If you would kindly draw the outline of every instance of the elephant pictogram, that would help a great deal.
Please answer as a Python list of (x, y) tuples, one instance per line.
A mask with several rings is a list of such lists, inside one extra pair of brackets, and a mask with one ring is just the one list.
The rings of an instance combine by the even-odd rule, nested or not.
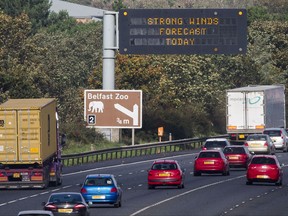
[(104, 105), (102, 101), (92, 101), (89, 103), (89, 107), (88, 111), (91, 112), (89, 111), (93, 112), (98, 113), (103, 113)]

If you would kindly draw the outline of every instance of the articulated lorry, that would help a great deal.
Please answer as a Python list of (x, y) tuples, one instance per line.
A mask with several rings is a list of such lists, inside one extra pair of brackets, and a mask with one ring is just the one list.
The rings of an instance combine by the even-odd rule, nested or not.
[(60, 185), (62, 182), (61, 145), (60, 141), (56, 100), (53, 98), (41, 98), (37, 99), (11, 99), (0, 105), (0, 189), (11, 188), (45, 188), (51, 185)]
[(277, 127), (277, 128), (281, 127), (286, 128), (285, 101), (285, 87), (282, 85), (257, 85), (251, 86), (243, 87), (232, 89), (226, 91), (226, 99), (227, 103), (226, 110), (226, 125), (227, 133), (229, 136), (230, 141), (234, 144), (243, 144), (249, 134), (258, 133), (262, 133), (265, 128)]

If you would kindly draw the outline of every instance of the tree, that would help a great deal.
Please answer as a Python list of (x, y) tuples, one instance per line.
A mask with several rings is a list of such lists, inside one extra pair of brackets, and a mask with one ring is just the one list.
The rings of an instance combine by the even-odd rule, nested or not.
[(16, 0), (10, 1), (12, 0), (1, 0), (0, 3), (0, 11), (2, 11), (8, 15), (12, 17), (16, 17), (23, 13), (27, 14), (32, 24), (32, 28), (31, 29), (32, 33), (34, 33), (40, 28), (47, 25), (47, 21), (49, 14), (49, 10), (51, 6), (52, 3), (48, 0)]

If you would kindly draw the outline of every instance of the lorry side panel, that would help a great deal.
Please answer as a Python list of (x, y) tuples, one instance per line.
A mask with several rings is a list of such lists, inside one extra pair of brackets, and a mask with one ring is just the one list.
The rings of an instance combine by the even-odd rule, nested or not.
[(53, 101), (48, 105), (44, 107), (41, 111), (41, 139), (41, 143), (42, 159), (44, 160), (52, 155), (57, 152), (57, 140), (58, 138), (56, 114), (56, 101)]
[(9, 111), (0, 110), (0, 160), (2, 163), (5, 162), (13, 162), (11, 163), (18, 161), (18, 154), (17, 135), (17, 118), (16, 111), (7, 110)]
[(266, 109), (266, 128), (273, 127), (281, 127), (286, 128), (286, 122), (285, 115), (286, 117), (285, 110), (285, 97), (284, 88), (280, 88), (270, 90), (265, 93)]
[(264, 107), (265, 109), (264, 97), (264, 93), (260, 91), (259, 92), (255, 91), (257, 92), (247, 92), (245, 93), (246, 97), (245, 104), (246, 102), (246, 107), (245, 111), (246, 111), (244, 115), (246, 115), (246, 122), (245, 129), (258, 129), (263, 130), (265, 126), (265, 112)]

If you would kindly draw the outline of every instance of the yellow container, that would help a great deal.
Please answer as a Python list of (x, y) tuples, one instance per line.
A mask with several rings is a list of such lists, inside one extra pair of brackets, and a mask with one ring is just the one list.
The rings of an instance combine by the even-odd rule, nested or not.
[(38, 162), (40, 164), (47, 159), (54, 155), (57, 150), (57, 132), (56, 105), (56, 100), (53, 98), (40, 98), (38, 99), (11, 99), (0, 105), (0, 162), (3, 164), (26, 164)]

